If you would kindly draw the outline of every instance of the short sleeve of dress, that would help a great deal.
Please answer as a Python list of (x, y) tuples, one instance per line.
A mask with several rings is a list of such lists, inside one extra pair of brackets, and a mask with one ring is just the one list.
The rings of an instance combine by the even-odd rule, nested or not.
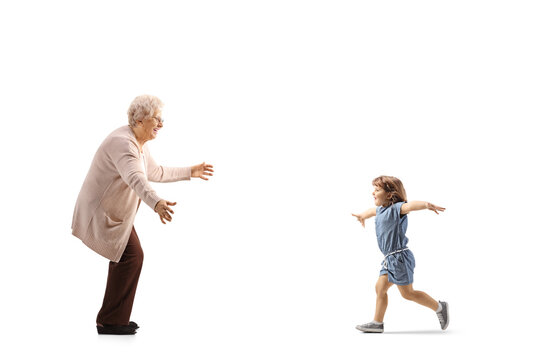
[(401, 206), (406, 202), (400, 202), (393, 204), (391, 207), (391, 214), (392, 218), (397, 219), (399, 219), (401, 215)]

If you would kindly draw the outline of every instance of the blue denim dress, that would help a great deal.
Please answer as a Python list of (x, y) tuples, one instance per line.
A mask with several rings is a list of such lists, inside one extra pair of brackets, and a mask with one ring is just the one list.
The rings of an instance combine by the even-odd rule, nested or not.
[(415, 264), (415, 259), (413, 253), (407, 249), (408, 238), (405, 235), (407, 229), (408, 221), (407, 215), (401, 216), (399, 211), (404, 202), (400, 202), (386, 207), (380, 206), (376, 208), (375, 226), (378, 245), (385, 258), (382, 263), (382, 268), (379, 276), (388, 274), (388, 280), (393, 283), (399, 285), (405, 285), (412, 284)]

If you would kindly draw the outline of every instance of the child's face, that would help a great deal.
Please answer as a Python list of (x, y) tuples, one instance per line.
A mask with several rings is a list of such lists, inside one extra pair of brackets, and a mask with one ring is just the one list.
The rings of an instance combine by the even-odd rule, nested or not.
[(373, 197), (374, 195), (374, 201), (376, 206), (384, 206), (388, 202), (390, 195), (384, 190), (378, 186), (374, 186)]

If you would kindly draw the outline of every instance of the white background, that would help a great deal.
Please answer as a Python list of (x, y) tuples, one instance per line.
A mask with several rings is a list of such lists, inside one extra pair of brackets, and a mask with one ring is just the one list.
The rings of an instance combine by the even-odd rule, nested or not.
[[(33, 1), (4, 2), (0, 5), (2, 177), (0, 281), (0, 354), (3, 359), (38, 357), (72, 358), (285, 359), (350, 359), (395, 356), (406, 359), (451, 358), (461, 354), (518, 356), (535, 351), (538, 316), (536, 290), (538, 242), (538, 131), (540, 83), (539, 6), (536, 1), (200, 1)], [(151, 144), (154, 157), (165, 166), (187, 166), (205, 161), (216, 166), (212, 180), (153, 185), (161, 197), (178, 203), (172, 224), (162, 225), (154, 211), (142, 205), (135, 224), (146, 255), (132, 316), (142, 328), (132, 337), (97, 336), (94, 321), (104, 293), (108, 262), (71, 235), (70, 224), (75, 201), (96, 148), (111, 131), (127, 123), (126, 111), (133, 97), (146, 92), (164, 100), (165, 127)], [(395, 287), (391, 289), (383, 336), (359, 333), (354, 326), (372, 320), (375, 297), (374, 288), (382, 258), (376, 244), (373, 219), (364, 228), (349, 214), (373, 207), (371, 179), (385, 173), (403, 180), (410, 200), (426, 200), (448, 208), (441, 216), (427, 211), (409, 214), (409, 244), (416, 257), (415, 287), (451, 304), (451, 327), (443, 333), (433, 311), (402, 299)]]

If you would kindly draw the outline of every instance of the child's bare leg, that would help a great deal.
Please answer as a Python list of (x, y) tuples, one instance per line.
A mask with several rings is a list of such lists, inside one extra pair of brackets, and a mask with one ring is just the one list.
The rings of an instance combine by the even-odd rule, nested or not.
[(383, 275), (379, 277), (379, 278), (376, 284), (376, 291), (377, 295), (375, 316), (374, 317), (374, 321), (383, 322), (384, 316), (387, 308), (388, 302), (388, 297), (387, 292), (389, 288), (394, 284), (388, 281), (388, 275)]
[(410, 300), (427, 307), (432, 309), (433, 311), (437, 311), (439, 303), (427, 294), (425, 292), (414, 290), (412, 284), (404, 285), (405, 286), (398, 285), (398, 288), (401, 294), (405, 299)]

